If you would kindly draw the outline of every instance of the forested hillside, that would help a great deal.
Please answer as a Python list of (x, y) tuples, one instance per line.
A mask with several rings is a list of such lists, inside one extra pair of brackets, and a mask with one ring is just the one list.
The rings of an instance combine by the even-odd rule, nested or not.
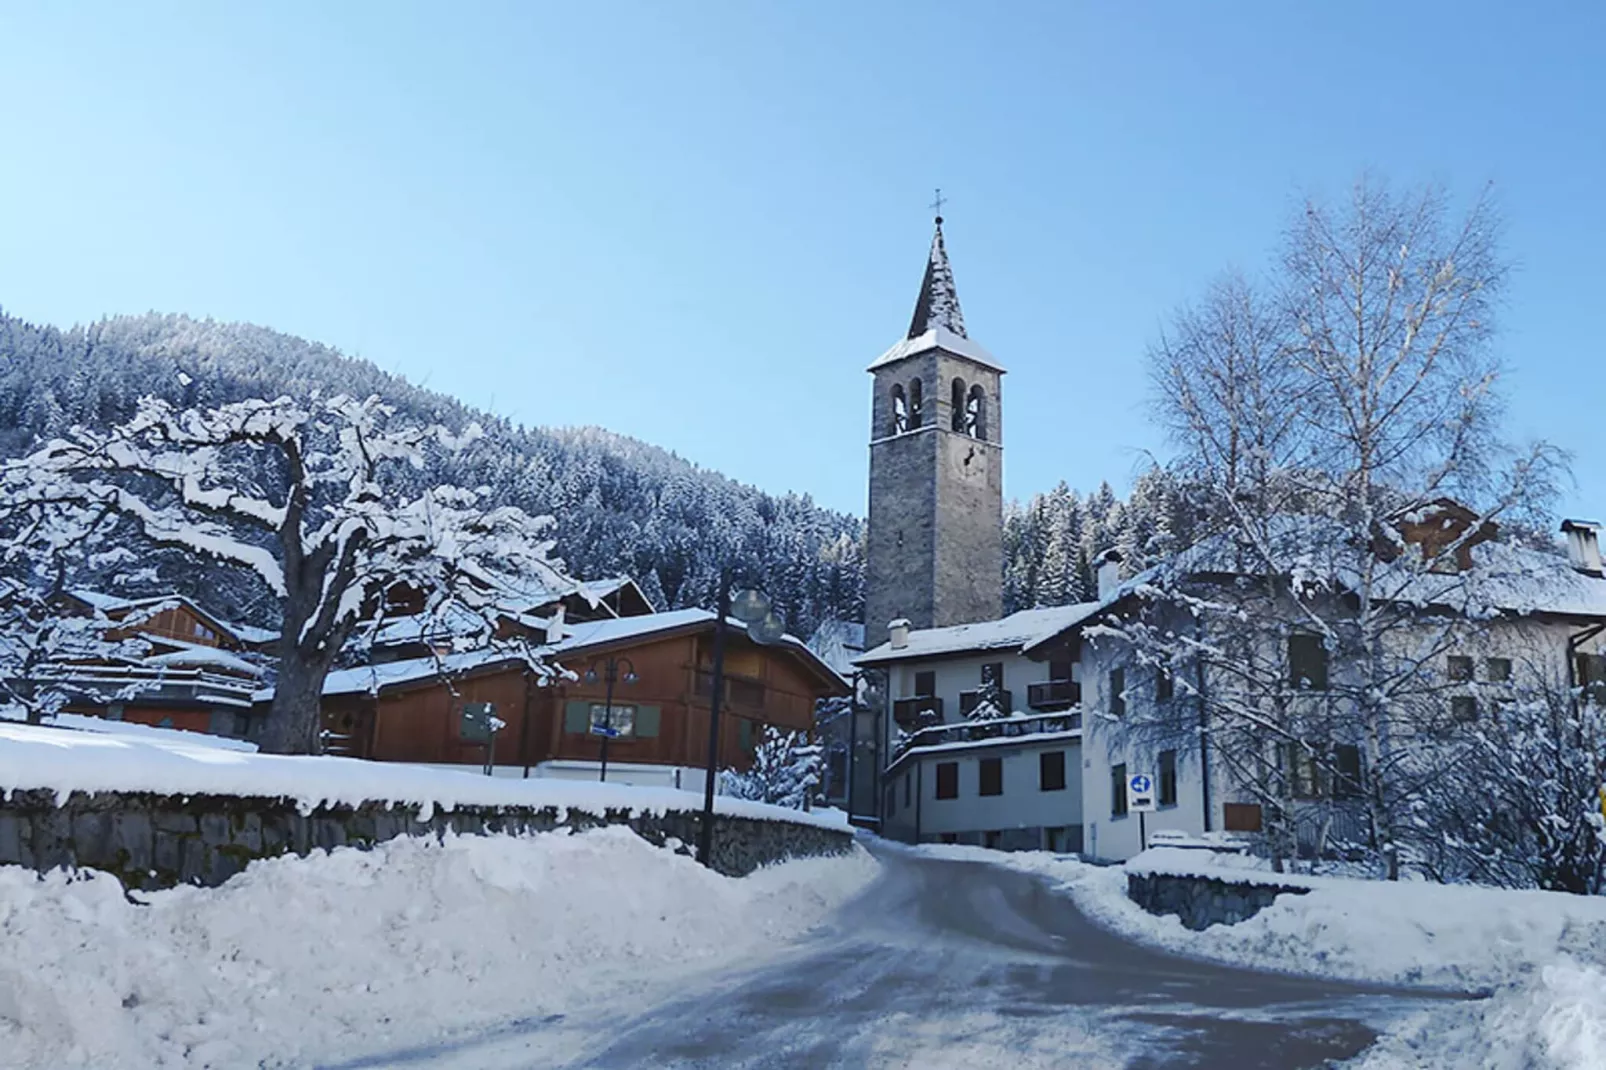
[[(581, 579), (625, 572), (636, 577), (659, 607), (710, 604), (721, 565), (740, 562), (762, 576), (795, 630), (807, 636), (822, 618), (857, 619), (862, 610), (861, 519), (817, 507), (807, 496), (767, 494), (686, 462), (669, 452), (605, 430), (525, 428), (476, 410), (326, 347), (259, 327), (163, 315), (117, 318), (69, 330), (39, 327), (0, 313), (0, 452), (11, 457), (35, 440), (79, 423), (103, 426), (129, 417), (139, 396), (152, 394), (182, 405), (205, 405), (286, 394), (378, 394), (405, 415), (458, 427), (477, 420), (487, 433), (470, 471), (424, 474), (468, 486), (488, 486), (497, 500), (557, 517), (557, 553)], [(268, 622), (260, 591), (237, 590), (173, 562), (163, 579), (243, 619)]]
[[(557, 517), (557, 554), (583, 579), (624, 572), (637, 577), (656, 604), (666, 608), (710, 604), (721, 565), (739, 562), (761, 576), (786, 611), (792, 630), (808, 636), (823, 619), (859, 620), (863, 603), (862, 520), (816, 506), (807, 495), (770, 495), (697, 466), (654, 446), (598, 428), (526, 428), (497, 418), (326, 347), (259, 327), (156, 314), (116, 318), (69, 330), (37, 326), (0, 313), (0, 454), (14, 455), (41, 436), (52, 436), (79, 422), (100, 426), (128, 418), (138, 397), (150, 393), (184, 405), (204, 405), (285, 394), (379, 394), (406, 415), (458, 427), (475, 420), (488, 432), (488, 449), (477, 450), (474, 471), (432, 473), (467, 486), (489, 485), (498, 500)], [(1121, 502), (1106, 483), (1085, 497), (1064, 485), (1006, 508), (1004, 593), (1008, 610), (1073, 602), (1093, 595), (1092, 558), (1107, 546), (1118, 546), (1134, 568), (1173, 547), (1186, 525), (1167, 478), (1157, 470), (1139, 477), (1129, 501)], [(163, 571), (165, 580), (245, 620), (267, 621), (260, 591), (230, 589), (226, 581), (174, 563)]]

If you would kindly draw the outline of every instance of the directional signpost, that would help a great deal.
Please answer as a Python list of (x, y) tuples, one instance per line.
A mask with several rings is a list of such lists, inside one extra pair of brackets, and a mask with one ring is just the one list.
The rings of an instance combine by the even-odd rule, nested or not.
[(1128, 811), (1137, 813), (1139, 817), (1140, 831), (1140, 850), (1146, 850), (1146, 813), (1157, 809), (1154, 787), (1154, 780), (1150, 775), (1142, 773), (1133, 773), (1128, 776), (1126, 786)]

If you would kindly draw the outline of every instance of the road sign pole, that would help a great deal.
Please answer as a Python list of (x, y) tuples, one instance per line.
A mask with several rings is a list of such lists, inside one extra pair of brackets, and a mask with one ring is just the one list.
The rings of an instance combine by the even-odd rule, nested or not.
[(1141, 810), (1138, 812), (1140, 827), (1140, 852), (1146, 849), (1146, 811)]

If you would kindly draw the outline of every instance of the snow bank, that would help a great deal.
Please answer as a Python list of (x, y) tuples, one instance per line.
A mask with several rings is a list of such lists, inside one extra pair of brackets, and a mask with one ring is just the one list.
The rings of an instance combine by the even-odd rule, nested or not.
[[(1048, 877), (1090, 917), (1129, 939), (1189, 956), (1253, 968), (1346, 980), (1469, 991), (1493, 990), (1492, 999), (1444, 1004), (1418, 1016), (1410, 1025), (1385, 1038), (1360, 1065), (1369, 1070), (1482, 1067), (1491, 1070), (1595, 1070), (1606, 1065), (1606, 898), (1412, 882), (1384, 882), (1268, 873), (1256, 859), (1174, 848), (1151, 849), (1121, 866), (1098, 866), (1043, 852), (1003, 854), (971, 847), (923, 847), (922, 852), (989, 862)], [(1126, 897), (1127, 872), (1206, 876), (1231, 881), (1258, 879), (1310, 889), (1305, 894), (1284, 896), (1246, 921), (1192, 932), (1173, 916), (1151, 916)]]
[[(701, 797), (678, 789), (540, 779), (517, 779), (478, 776), (472, 767), (456, 770), (346, 758), (269, 755), (222, 749), (209, 743), (68, 731), (53, 727), (0, 723), (0, 792), (44, 789), (64, 800), (73, 792), (125, 791), (183, 795), (214, 794), (293, 799), (306, 811), (325, 806), (375, 802), (419, 805), (426, 820), (436, 807), (448, 810), (461, 806), (503, 806), (575, 808), (598, 814), (610, 809), (647, 814), (700, 809)], [(720, 814), (766, 820), (782, 820), (836, 829), (848, 828), (840, 811), (811, 813), (745, 800), (718, 798), (715, 807)]]
[(128, 902), (116, 880), (98, 874), (77, 880), (0, 866), (0, 1048), (7, 1067), (94, 1067), (296, 1066), (391, 1052), (517, 1021), (578, 1011), (605, 999), (635, 1006), (697, 970), (729, 964), (801, 935), (866, 885), (877, 868), (865, 853), (788, 862), (737, 880), (720, 876), (615, 826), (576, 835), (396, 839), (366, 851), (352, 849), (258, 862), (220, 889), (181, 888), (153, 894), (143, 906)]

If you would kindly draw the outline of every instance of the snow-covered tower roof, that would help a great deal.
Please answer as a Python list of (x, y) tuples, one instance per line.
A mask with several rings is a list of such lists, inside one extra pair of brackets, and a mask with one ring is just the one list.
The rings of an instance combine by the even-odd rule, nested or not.
[(941, 215), (935, 218), (935, 229), (927, 264), (907, 338), (914, 339), (935, 328), (942, 328), (961, 338), (967, 338), (953, 274), (944, 245)]

